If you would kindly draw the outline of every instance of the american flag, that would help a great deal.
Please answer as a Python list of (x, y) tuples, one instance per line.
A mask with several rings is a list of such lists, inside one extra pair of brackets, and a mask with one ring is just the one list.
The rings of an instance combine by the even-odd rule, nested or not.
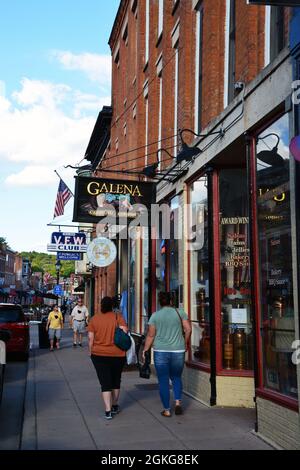
[(52, 218), (58, 217), (64, 214), (64, 208), (67, 203), (73, 195), (62, 179), (60, 179), (60, 181), (58, 189), (56, 201), (54, 213), (54, 217)]

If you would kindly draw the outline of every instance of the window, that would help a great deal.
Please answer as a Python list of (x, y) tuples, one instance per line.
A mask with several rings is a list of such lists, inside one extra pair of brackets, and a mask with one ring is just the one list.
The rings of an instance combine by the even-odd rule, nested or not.
[(150, 0), (145, 0), (146, 6), (146, 15), (145, 34), (145, 64), (147, 64), (149, 60), (149, 38), (150, 20)]
[[(162, 135), (162, 109), (163, 99), (162, 76), (160, 76), (159, 79), (159, 113), (158, 132), (158, 140), (159, 140), (158, 144), (158, 148), (159, 150), (162, 146), (162, 141), (161, 143)], [(162, 169), (161, 168), (161, 163), (162, 153), (160, 152), (158, 153), (159, 165), (158, 170)]]
[(208, 227), (208, 198), (207, 177), (203, 176), (196, 181), (191, 185), (190, 192), (192, 223), (193, 231), (197, 227), (197, 231), (201, 236), (194, 248), (190, 253), (191, 308), (192, 334), (191, 341), (192, 357), (192, 361), (210, 365), (210, 326), (209, 301), (210, 297), (209, 290), (209, 268)]
[(179, 197), (177, 196), (172, 198), (170, 202), (170, 236), (169, 247), (170, 279), (170, 290), (172, 297), (173, 305), (179, 308), (179, 243), (177, 233), (179, 221), (178, 222), (179, 212)]
[(277, 57), (280, 52), (286, 45), (285, 15), (285, 11), (283, 6), (266, 6), (265, 21), (265, 66), (266, 66)]
[(179, 57), (178, 42), (175, 47), (175, 70), (174, 91), (174, 136), (175, 134), (174, 141), (174, 154), (176, 157), (177, 153), (177, 145), (178, 139), (177, 135), (178, 131), (178, 99), (179, 71)]
[(252, 319), (251, 290), (250, 260), (249, 223), (248, 192), (247, 185), (247, 169), (222, 169), (219, 176), (220, 212), (220, 257), (221, 291), (222, 351), (222, 369), (244, 371), (253, 369), (253, 342)]
[(270, 44), (270, 60), (273, 61), (277, 57), (280, 52), (285, 46), (285, 42), (284, 13), (284, 6), (272, 6), (271, 9), (271, 14), (270, 37), (271, 35)]
[[(289, 132), (288, 113), (258, 136), (257, 153), (257, 185), (258, 191), (257, 198), (259, 251), (260, 273), (261, 336), (263, 359), (263, 387), (292, 398), (298, 398), (297, 388), (296, 366), (292, 363), (292, 344), (295, 339), (293, 267), (291, 229), (290, 186), (290, 164), (288, 147), (289, 143)], [(270, 154), (269, 150), (273, 148), (278, 144), (277, 154)]]
[(203, 85), (202, 81), (203, 65), (203, 9), (201, 8), (196, 11), (196, 77), (195, 81), (196, 85), (195, 92), (195, 132), (200, 134), (201, 130), (201, 123), (202, 101), (202, 89)]
[(235, 66), (236, 44), (236, 7), (235, 0), (226, 0), (226, 6), (225, 43), (225, 69), (224, 92), (224, 103), (225, 107), (232, 101), (235, 95), (235, 90), (234, 86), (235, 82)]
[(163, 31), (163, 16), (164, 4), (164, 0), (159, 0), (158, 13), (158, 36), (159, 38)]

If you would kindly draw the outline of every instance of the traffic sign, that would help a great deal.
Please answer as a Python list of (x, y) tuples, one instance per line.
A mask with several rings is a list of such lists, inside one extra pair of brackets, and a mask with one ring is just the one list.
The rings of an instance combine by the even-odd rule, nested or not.
[(63, 290), (61, 286), (60, 285), (56, 285), (53, 290), (53, 292), (55, 295), (62, 296), (63, 294)]

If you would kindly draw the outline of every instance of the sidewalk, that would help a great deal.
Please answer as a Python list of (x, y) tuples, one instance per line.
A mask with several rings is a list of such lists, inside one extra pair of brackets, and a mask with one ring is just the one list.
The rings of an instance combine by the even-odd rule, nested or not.
[(24, 424), (21, 447), (24, 450), (179, 450), (191, 449), (198, 450), (211, 449), (262, 450), (273, 449), (251, 433), (255, 418), (253, 410), (209, 408), (186, 396), (184, 398), (184, 416), (173, 416), (169, 419), (160, 416), (161, 406), (155, 377), (149, 380), (140, 379), (136, 371), (123, 373), (120, 405), (123, 411), (108, 422), (103, 417), (103, 407), (97, 377), (87, 352), (87, 339), (85, 338), (84, 347), (73, 349), (71, 331), (65, 328), (60, 350), (51, 353), (47, 350), (37, 349), (37, 327), (32, 327), (32, 349), (29, 365), (26, 391)]

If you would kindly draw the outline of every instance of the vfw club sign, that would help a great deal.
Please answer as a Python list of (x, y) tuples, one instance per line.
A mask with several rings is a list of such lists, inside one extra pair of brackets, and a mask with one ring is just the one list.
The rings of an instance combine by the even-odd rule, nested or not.
[(53, 232), (51, 238), (51, 243), (47, 245), (47, 250), (50, 252), (74, 252), (81, 253), (86, 252), (87, 248), (86, 239), (86, 233), (73, 233)]

